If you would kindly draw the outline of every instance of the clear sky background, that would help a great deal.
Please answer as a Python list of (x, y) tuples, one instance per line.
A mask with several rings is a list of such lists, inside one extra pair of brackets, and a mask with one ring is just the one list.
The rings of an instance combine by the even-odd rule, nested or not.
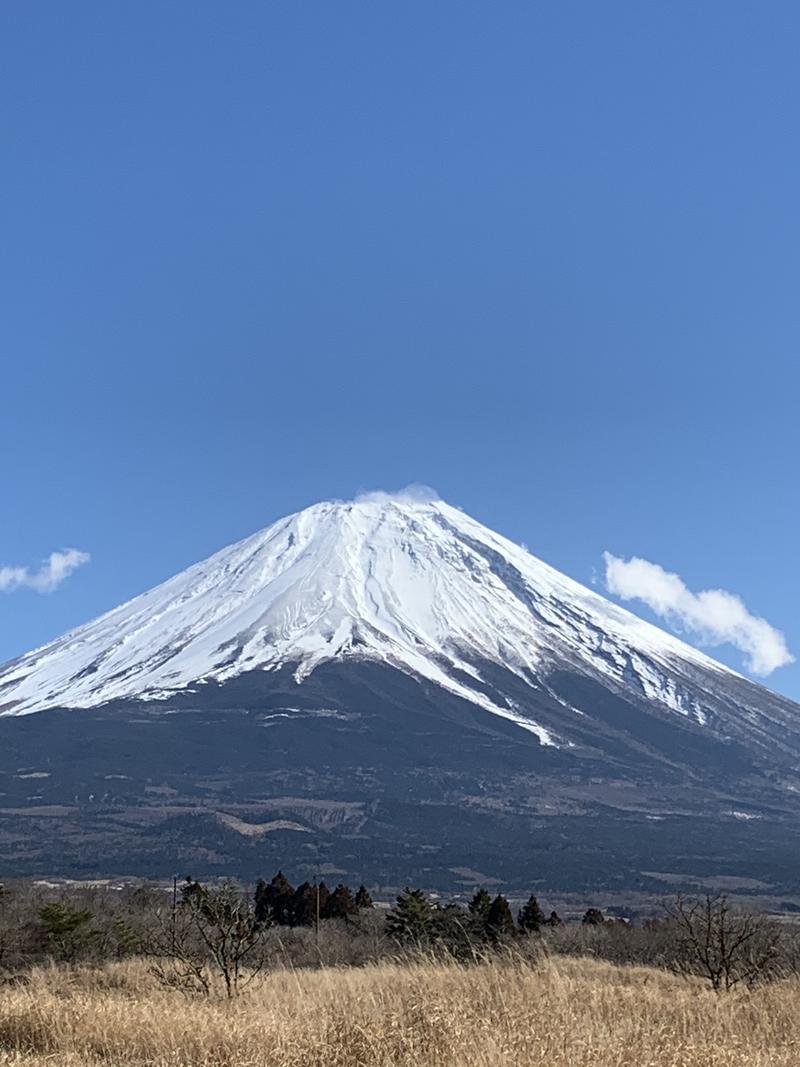
[[(800, 10), (795, 3), (487, 2), (247, 2), (10, 2), (0, 11), (2, 197), (0, 201), (0, 566), (36, 567), (52, 550), (74, 546), (93, 558), (50, 594), (8, 584), (0, 598), (0, 661), (118, 604), (235, 539), (317, 500), (420, 481), (582, 582), (603, 577), (603, 553), (640, 556), (679, 574), (691, 591), (719, 587), (737, 594), (800, 651), (798, 520), (800, 300)], [(775, 670), (767, 684), (800, 699), (800, 665)], [(723, 647), (715, 654), (740, 667), (741, 652)]]

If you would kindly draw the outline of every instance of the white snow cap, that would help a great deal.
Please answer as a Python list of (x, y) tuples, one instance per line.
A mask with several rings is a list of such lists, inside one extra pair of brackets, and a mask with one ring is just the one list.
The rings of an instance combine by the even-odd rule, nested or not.
[(160, 699), (201, 681), (223, 681), (247, 671), (270, 670), (290, 664), (298, 683), (324, 661), (355, 657), (383, 662), (430, 681), (533, 733), (544, 746), (559, 742), (508, 700), (502, 705), (488, 696), (481, 680), (482, 663), (498, 664), (532, 685), (554, 664), (581, 664), (627, 685), (634, 679), (637, 691), (686, 715), (681, 696), (663, 672), (679, 662), (725, 671), (702, 654), (573, 581), (437, 497), (430, 489), (414, 487), (397, 494), (367, 492), (351, 502), (322, 502), (290, 516), (195, 565), (150, 591), (0, 670), (0, 713), (19, 714), (56, 706), (88, 708), (121, 698)]

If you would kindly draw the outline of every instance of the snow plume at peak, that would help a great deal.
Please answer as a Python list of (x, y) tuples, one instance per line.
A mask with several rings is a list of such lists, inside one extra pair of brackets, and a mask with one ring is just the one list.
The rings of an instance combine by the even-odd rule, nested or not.
[(429, 486), (421, 483), (413, 483), (397, 491), (374, 490), (370, 491), (360, 491), (355, 498), (355, 503), (384, 503), (392, 501), (407, 503), (436, 503), (441, 501), (441, 497), (436, 490)]
[(696, 635), (701, 642), (710, 645), (732, 644), (744, 653), (747, 669), (756, 675), (766, 676), (776, 669), (795, 661), (787, 647), (784, 635), (765, 620), (750, 613), (740, 597), (722, 589), (711, 589), (693, 593), (678, 575), (667, 571), (659, 565), (637, 557), (625, 560), (605, 551), (604, 556), (606, 568), (605, 580), (608, 591), (624, 600), (640, 600), (661, 617)]
[(20, 588), (28, 588), (40, 593), (50, 593), (57, 589), (76, 569), (91, 560), (88, 553), (72, 548), (59, 551), (53, 551), (37, 570), (31, 571), (28, 567), (8, 566), (0, 566), (0, 592), (10, 592)]

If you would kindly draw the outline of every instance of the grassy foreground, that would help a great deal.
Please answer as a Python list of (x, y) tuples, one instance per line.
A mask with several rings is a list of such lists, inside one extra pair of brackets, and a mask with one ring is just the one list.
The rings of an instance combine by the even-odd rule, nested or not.
[(35, 970), (28, 985), (0, 989), (0, 1065), (64, 1067), (263, 1067), (522, 1067), (795, 1067), (800, 1061), (800, 983), (793, 980), (717, 996), (704, 986), (649, 969), (619, 967), (587, 959), (552, 958), (536, 966), (494, 963), (466, 968), (438, 964), (383, 965), (359, 969), (273, 972), (237, 1001), (191, 999), (159, 988), (141, 960), (72, 971), (55, 968)]

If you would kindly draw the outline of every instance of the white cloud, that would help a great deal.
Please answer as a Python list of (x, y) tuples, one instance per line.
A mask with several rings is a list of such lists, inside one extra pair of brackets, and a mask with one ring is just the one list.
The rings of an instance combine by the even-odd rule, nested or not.
[(391, 500), (422, 503), (433, 503), (441, 500), (437, 491), (428, 485), (417, 483), (413, 483), (397, 491), (376, 490), (359, 492), (355, 498), (355, 502), (387, 502)]
[(21, 588), (29, 588), (41, 593), (49, 593), (58, 588), (67, 577), (77, 568), (90, 560), (90, 554), (71, 548), (53, 552), (41, 565), (38, 570), (32, 571), (26, 567), (0, 566), (0, 592), (9, 592)]
[(649, 606), (656, 614), (697, 637), (700, 643), (708, 645), (732, 644), (744, 653), (747, 670), (763, 676), (794, 660), (787, 647), (784, 635), (765, 620), (750, 613), (739, 596), (720, 589), (711, 589), (693, 593), (678, 575), (667, 571), (657, 564), (635, 557), (625, 560), (604, 552), (606, 570), (605, 581), (608, 591), (624, 600), (640, 600)]

